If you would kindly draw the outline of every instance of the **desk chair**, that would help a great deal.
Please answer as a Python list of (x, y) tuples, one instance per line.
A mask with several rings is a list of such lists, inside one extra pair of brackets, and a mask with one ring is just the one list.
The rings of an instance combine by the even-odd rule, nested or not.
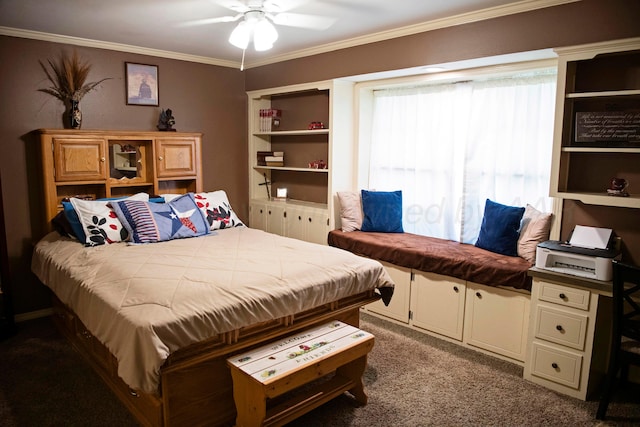
[(609, 364), (603, 393), (599, 403), (596, 418), (601, 420), (605, 417), (607, 409), (617, 383), (617, 376), (619, 371), (621, 383), (627, 380), (629, 364), (640, 366), (640, 267), (613, 260), (613, 304), (612, 335)]

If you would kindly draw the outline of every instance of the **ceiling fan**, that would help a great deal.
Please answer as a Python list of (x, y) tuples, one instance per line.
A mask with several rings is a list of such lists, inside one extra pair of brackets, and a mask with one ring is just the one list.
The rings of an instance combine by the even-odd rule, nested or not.
[(252, 40), (256, 51), (263, 51), (271, 48), (278, 37), (277, 31), (273, 24), (317, 30), (323, 30), (329, 28), (337, 19), (329, 17), (287, 12), (311, 1), (309, 0), (215, 0), (217, 4), (236, 12), (236, 14), (211, 18), (207, 18), (188, 22), (180, 26), (188, 26), (203, 25), (240, 21), (229, 37), (229, 42), (244, 51)]

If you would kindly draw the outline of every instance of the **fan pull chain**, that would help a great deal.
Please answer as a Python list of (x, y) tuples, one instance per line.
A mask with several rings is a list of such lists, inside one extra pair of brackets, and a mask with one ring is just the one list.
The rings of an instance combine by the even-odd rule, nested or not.
[(246, 49), (247, 48), (243, 49), (242, 55), (242, 59), (241, 64), (240, 71), (243, 71), (244, 67), (244, 62)]

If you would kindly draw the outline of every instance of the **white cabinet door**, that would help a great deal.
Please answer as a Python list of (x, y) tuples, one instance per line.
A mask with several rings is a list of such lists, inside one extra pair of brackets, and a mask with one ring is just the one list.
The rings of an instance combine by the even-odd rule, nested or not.
[(496, 287), (490, 287), (467, 281), (464, 334), (464, 343), (481, 348), (524, 362), (526, 357), (528, 324), (529, 326), (530, 300), (528, 295)]
[(461, 341), (463, 336), (464, 312), (466, 281), (438, 274), (416, 271), (414, 277), (412, 288), (411, 308), (412, 316), (411, 325), (421, 328)]
[(328, 218), (328, 212), (325, 210), (311, 209), (306, 211), (306, 215), (303, 221), (305, 224), (305, 240), (315, 243), (326, 245), (328, 244), (328, 235), (329, 231)]
[(304, 218), (305, 218), (305, 213), (304, 208), (299, 207), (289, 206), (286, 210), (286, 236), (288, 237), (295, 238), (301, 240), (306, 240), (306, 230)]
[(250, 205), (250, 215), (249, 226), (252, 228), (259, 229), (265, 231), (267, 230), (266, 223), (266, 205), (262, 203), (258, 203), (252, 202)]
[(395, 284), (393, 296), (389, 305), (385, 306), (383, 302), (379, 300), (366, 306), (367, 310), (393, 319), (405, 323), (409, 323), (409, 305), (411, 286), (411, 269), (396, 266), (385, 262), (381, 262), (389, 274)]
[(284, 206), (272, 205), (270, 204), (266, 206), (266, 231), (272, 233), (281, 235), (285, 235), (285, 210)]

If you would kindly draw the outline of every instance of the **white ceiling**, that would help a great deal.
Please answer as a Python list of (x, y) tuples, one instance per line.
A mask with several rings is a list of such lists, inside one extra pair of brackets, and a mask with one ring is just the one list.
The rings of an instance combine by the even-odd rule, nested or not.
[[(239, 66), (243, 52), (226, 41), (237, 22), (187, 26), (183, 25), (196, 20), (237, 14), (224, 6), (246, 0), (0, 0), (0, 34), (56, 41), (71, 44), (93, 46), (229, 66)], [(574, 0), (303, 0), (271, 0), (290, 12), (335, 18), (333, 25), (324, 31), (281, 26), (277, 26), (279, 37), (272, 50), (257, 53), (251, 45), (246, 53), (245, 64), (249, 67), (365, 43), (451, 25), (570, 2)]]

